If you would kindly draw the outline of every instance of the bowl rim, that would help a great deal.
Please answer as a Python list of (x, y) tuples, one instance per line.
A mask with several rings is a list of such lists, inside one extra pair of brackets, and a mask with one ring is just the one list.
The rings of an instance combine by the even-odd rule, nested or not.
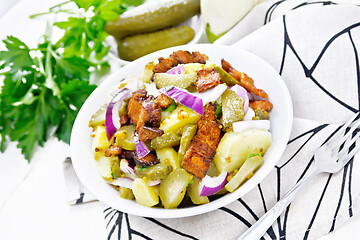
[[(76, 173), (80, 181), (89, 192), (102, 202), (118, 210), (131, 214), (145, 217), (166, 218), (178, 218), (198, 215), (212, 211), (229, 204), (240, 198), (253, 189), (269, 174), (279, 160), (285, 150), (290, 136), (293, 120), (293, 110), (291, 97), (284, 81), (275, 69), (261, 58), (254, 54), (244, 50), (234, 47), (222, 45), (206, 44), (193, 44), (191, 45), (183, 45), (161, 50), (147, 55), (138, 59), (131, 63), (119, 69), (105, 79), (93, 92), (85, 102), (79, 112), (74, 123), (71, 135), (70, 144), (70, 148), (73, 166)], [(89, 113), (85, 112), (84, 107), (90, 105), (97, 95), (106, 96), (105, 87), (111, 83), (117, 81), (113, 79), (127, 72), (139, 63), (143, 64), (149, 62), (157, 57), (164, 56), (168, 56), (172, 51), (180, 50), (198, 51), (205, 54), (215, 50), (220, 52), (229, 51), (255, 59), (257, 63), (273, 74), (273, 80), (277, 82), (277, 87), (283, 95), (285, 107), (281, 113), (284, 114), (285, 122), (281, 127), (281, 138), (277, 143), (272, 143), (268, 151), (264, 156), (265, 160), (271, 157), (267, 155), (270, 151), (273, 164), (265, 164), (246, 182), (238, 189), (206, 204), (176, 209), (151, 208), (140, 205), (131, 200), (122, 199), (119, 197), (118, 201), (125, 205), (114, 204), (114, 202), (94, 190), (91, 184), (92, 180), (88, 178), (82, 169), (82, 156), (77, 149), (81, 147), (82, 141), (78, 135), (79, 130), (82, 126), (85, 115), (88, 116), (87, 122), (93, 113)], [(95, 165), (95, 161), (92, 157), (93, 163)], [(237, 63), (232, 63), (234, 67)], [(142, 65), (141, 69), (146, 66)], [(245, 190), (244, 186), (248, 186)], [(213, 57), (209, 56), (210, 60)], [(113, 188), (106, 183), (110, 187), (115, 191)], [(106, 182), (101, 178), (104, 183)]]

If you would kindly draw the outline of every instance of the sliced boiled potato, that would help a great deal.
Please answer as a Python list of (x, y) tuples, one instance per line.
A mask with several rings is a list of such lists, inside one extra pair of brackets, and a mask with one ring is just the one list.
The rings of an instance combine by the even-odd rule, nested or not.
[(110, 158), (103, 156), (95, 160), (98, 171), (103, 178), (107, 179), (112, 178), (112, 167)]
[(142, 205), (149, 207), (151, 207), (159, 203), (159, 198), (155, 188), (150, 186), (142, 179), (141, 178), (137, 178), (134, 182), (132, 191), (135, 197), (136, 202)]
[(217, 168), (220, 172), (224, 170), (228, 172), (232, 172), (236, 169), (238, 169), (242, 166), (248, 155), (260, 152), (264, 154), (271, 145), (271, 134), (269, 131), (260, 129), (251, 129), (241, 132), (243, 133), (228, 132), (224, 135), (219, 144), (215, 155), (213, 160)]
[(192, 73), (184, 74), (177, 74), (159, 73), (155, 73), (154, 76), (154, 81), (158, 89), (168, 86), (173, 85), (173, 86), (185, 89), (186, 88), (196, 81), (197, 77), (197, 73), (195, 72), (190, 72)]
[(260, 154), (256, 156), (248, 158), (240, 168), (233, 178), (225, 185), (225, 189), (230, 192), (232, 192), (240, 186), (240, 185), (251, 177), (252, 177), (256, 170), (261, 166), (263, 162), (263, 158)]
[(209, 200), (207, 196), (200, 196), (200, 192), (199, 185), (200, 181), (198, 178), (194, 178), (192, 183), (189, 186), (187, 192), (191, 200), (194, 204), (202, 204), (209, 203)]
[(187, 74), (191, 73), (195, 73), (199, 70), (205, 67), (205, 65), (200, 63), (189, 63), (184, 65), (185, 67), (185, 73)]
[(180, 168), (180, 163), (178, 157), (178, 153), (171, 147), (166, 147), (168, 148), (164, 148), (157, 150), (156, 149), (156, 154), (160, 162), (167, 164), (170, 163), (172, 167), (174, 170), (178, 168)]
[(174, 171), (168, 175), (168, 177), (164, 180), (163, 180), (159, 186), (159, 192), (160, 198), (163, 204), (165, 209), (175, 208), (180, 204), (183, 199), (188, 185), (193, 178), (193, 176), (185, 170), (183, 168), (179, 168)]
[(92, 144), (92, 150), (95, 152), (104, 151), (107, 149), (108, 149), (111, 144), (108, 140), (105, 128), (104, 126), (97, 126), (94, 132), (94, 136)]
[(179, 105), (169, 116), (162, 121), (159, 128), (165, 132), (169, 132), (172, 131), (176, 132), (182, 128), (187, 124), (197, 124), (197, 123), (201, 117), (201, 115), (197, 113), (196, 113), (188, 108), (181, 105)]

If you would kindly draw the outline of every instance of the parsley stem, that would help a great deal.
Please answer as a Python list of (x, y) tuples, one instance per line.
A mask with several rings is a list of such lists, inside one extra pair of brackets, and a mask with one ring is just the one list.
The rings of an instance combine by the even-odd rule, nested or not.
[(51, 27), (48, 21), (47, 23), (45, 37), (48, 41), (49, 42), (47, 48), (45, 64), (45, 75), (46, 77), (45, 86), (52, 90), (54, 95), (58, 97), (59, 99), (61, 98), (60, 94), (60, 90), (53, 78), (52, 71), (52, 66), (51, 57), (52, 57), (51, 50), (52, 44), (51, 46), (52, 30), (52, 25)]
[(65, 9), (58, 9), (60, 10), (52, 11), (45, 12), (34, 14), (29, 16), (30, 19), (35, 18), (39, 16), (50, 14), (66, 13), (69, 14), (77, 15), (77, 13), (76, 12)]
[(72, 2), (72, 0), (68, 0), (70, 1), (67, 1), (57, 4), (52, 7), (49, 8), (49, 10), (53, 10), (54, 9), (62, 6)]

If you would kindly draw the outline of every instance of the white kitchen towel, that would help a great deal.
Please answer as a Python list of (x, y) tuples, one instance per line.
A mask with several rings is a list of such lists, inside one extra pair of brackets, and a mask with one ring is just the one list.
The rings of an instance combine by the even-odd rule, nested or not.
[[(329, 138), (338, 126), (360, 109), (360, 63), (359, 59), (360, 43), (360, 8), (355, 4), (350, 3), (289, 0), (264, 3), (262, 14), (247, 15), (266, 25), (253, 32), (242, 33), (247, 36), (242, 38), (241, 34), (227, 43), (258, 55), (272, 65), (282, 76), (292, 96), (295, 117), (292, 132), (286, 151), (271, 173), (253, 190), (233, 203), (207, 214), (179, 219), (158, 219), (137, 217), (109, 208), (104, 208), (104, 215), (108, 232), (108, 239), (236, 239), (279, 200), (293, 185), (307, 173), (312, 166), (314, 151)], [(313, 179), (310, 183), (269, 229), (262, 239), (315, 239), (332, 231), (354, 215), (359, 214), (360, 190), (360, 170), (359, 155), (337, 174), (322, 174)]]

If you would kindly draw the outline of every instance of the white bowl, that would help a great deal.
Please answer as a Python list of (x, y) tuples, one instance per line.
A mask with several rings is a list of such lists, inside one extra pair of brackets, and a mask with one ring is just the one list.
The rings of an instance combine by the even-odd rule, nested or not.
[[(74, 123), (70, 142), (72, 162), (77, 175), (84, 186), (98, 199), (111, 207), (130, 214), (148, 217), (161, 218), (176, 218), (197, 215), (211, 211), (226, 205), (241, 197), (251, 190), (265, 178), (273, 168), (280, 158), (287, 144), (290, 135), (293, 119), (292, 102), (287, 88), (282, 79), (279, 75), (270, 65), (260, 58), (248, 52), (233, 47), (207, 44), (198, 44), (196, 45), (185, 45), (162, 50), (143, 57), (133, 62), (118, 70), (97, 87), (82, 106)], [(152, 60), (161, 56), (166, 57), (174, 51), (179, 49), (193, 51), (198, 51), (207, 55), (211, 61), (220, 65), (220, 60), (223, 58), (231, 63), (233, 67), (242, 72), (246, 73), (253, 78), (257, 87), (265, 90), (274, 106), (270, 114), (272, 139), (272, 144), (268, 150), (264, 157), (264, 163), (260, 169), (252, 177), (233, 193), (229, 193), (209, 203), (202, 205), (176, 209), (149, 208), (138, 204), (134, 201), (123, 199), (119, 197), (119, 193), (102, 179), (96, 167), (94, 157), (91, 150), (92, 140), (90, 136), (91, 130), (88, 126), (91, 115), (105, 103), (106, 95), (113, 86), (119, 84), (120, 80), (130, 75), (140, 75), (146, 64)]]

